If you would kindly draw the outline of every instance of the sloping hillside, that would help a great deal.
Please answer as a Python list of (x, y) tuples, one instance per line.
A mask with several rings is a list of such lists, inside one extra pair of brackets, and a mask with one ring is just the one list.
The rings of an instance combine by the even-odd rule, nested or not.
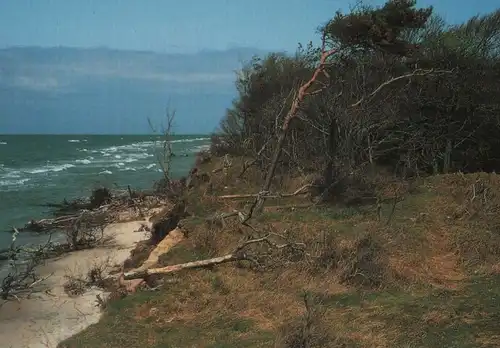
[[(242, 179), (238, 179), (243, 159), (232, 159), (230, 167), (221, 159), (214, 158), (198, 168), (196, 186), (188, 192), (188, 217), (179, 223), (187, 238), (160, 258), (160, 265), (170, 265), (228, 254), (246, 240), (260, 236), (274, 236), (273, 243), (296, 245), (279, 249), (260, 244), (248, 250), (256, 262), (240, 261), (204, 268), (187, 270), (167, 275), (164, 284), (155, 291), (140, 291), (123, 299), (110, 301), (104, 320), (64, 343), (61, 347), (357, 347), (495, 347), (500, 337), (498, 318), (500, 311), (500, 214), (500, 180), (498, 175), (485, 173), (442, 175), (411, 182), (386, 181), (375, 188), (376, 202), (368, 204), (341, 204), (330, 206), (311, 206), (310, 194), (268, 199), (263, 213), (254, 219), (250, 228), (241, 225), (236, 216), (216, 220), (216, 213), (229, 213), (247, 206), (252, 198), (235, 198), (229, 195), (258, 192), (261, 173), (251, 167)], [(308, 178), (286, 176), (281, 178), (284, 191), (293, 192), (307, 182)]]

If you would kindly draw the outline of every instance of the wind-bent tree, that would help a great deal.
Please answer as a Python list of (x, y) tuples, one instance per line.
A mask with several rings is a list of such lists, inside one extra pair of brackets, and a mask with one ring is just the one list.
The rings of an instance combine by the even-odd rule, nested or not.
[[(308, 88), (288, 128), (276, 166), (276, 173), (298, 169), (302, 172), (322, 173), (325, 188), (364, 167), (384, 167), (397, 173), (416, 174), (500, 169), (500, 155), (496, 149), (500, 140), (498, 92), (500, 88), (500, 62), (499, 53), (500, 11), (474, 17), (460, 25), (450, 26), (432, 12), (431, 8), (417, 9), (415, 1), (393, 1), (377, 8), (360, 7), (347, 14), (338, 13), (319, 29), (325, 40), (324, 51), (336, 50), (327, 60), (323, 71)], [(264, 170), (268, 169), (276, 150), (276, 140), (286, 116), (296, 99), (299, 86), (309, 80), (320, 63), (320, 49), (310, 46), (300, 48), (294, 56), (275, 54), (250, 62), (237, 79), (239, 95), (221, 124), (221, 137), (231, 142), (230, 151), (259, 158), (254, 162)]]

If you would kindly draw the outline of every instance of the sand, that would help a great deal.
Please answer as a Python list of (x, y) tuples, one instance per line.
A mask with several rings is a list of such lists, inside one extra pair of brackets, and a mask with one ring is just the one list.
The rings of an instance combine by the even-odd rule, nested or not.
[(71, 297), (64, 292), (63, 286), (67, 279), (66, 275), (83, 276), (96, 264), (121, 265), (128, 257), (130, 252), (139, 241), (147, 238), (146, 232), (136, 232), (142, 224), (151, 224), (145, 221), (133, 221), (122, 223), (112, 224), (106, 228), (105, 234), (114, 237), (114, 242), (112, 246), (74, 252), (50, 261), (39, 269), (41, 275), (53, 274), (42, 284), (49, 292), (42, 291), (34, 294), (28, 299), (23, 299), (19, 302), (13, 301), (6, 304), (0, 308), (0, 347), (5, 348), (21, 348), (56, 347), (58, 343), (83, 330), (87, 327), (99, 321), (102, 314), (101, 310), (96, 306), (96, 295), (107, 296), (100, 289), (92, 289), (80, 296)]

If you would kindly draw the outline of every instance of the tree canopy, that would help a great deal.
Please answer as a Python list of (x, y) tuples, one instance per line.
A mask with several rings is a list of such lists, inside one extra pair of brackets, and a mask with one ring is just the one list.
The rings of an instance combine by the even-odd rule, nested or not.
[[(327, 73), (316, 82), (323, 92), (309, 96), (301, 108), (298, 122), (294, 123), (286, 142), (281, 168), (320, 172), (326, 177), (341, 176), (367, 166), (385, 168), (395, 173), (410, 175), (452, 172), (491, 171), (500, 169), (500, 126), (500, 10), (481, 16), (475, 16), (460, 25), (449, 25), (429, 8), (418, 8), (415, 0), (391, 0), (381, 7), (359, 6), (347, 14), (337, 13), (318, 30), (325, 43), (324, 49), (336, 49), (326, 68)], [(267, 166), (272, 149), (261, 149), (273, 139), (300, 84), (309, 79), (319, 59), (321, 48), (310, 46), (300, 46), (295, 55), (276, 53), (249, 62), (239, 75), (236, 82), (239, 95), (221, 122), (219, 137), (225, 141), (214, 144), (214, 149), (241, 155), (254, 156), (260, 151), (258, 164)]]

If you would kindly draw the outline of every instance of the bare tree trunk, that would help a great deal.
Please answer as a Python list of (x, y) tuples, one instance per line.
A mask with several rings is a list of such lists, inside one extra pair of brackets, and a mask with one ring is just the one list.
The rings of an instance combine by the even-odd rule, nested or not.
[(444, 157), (443, 172), (445, 174), (449, 173), (451, 166), (451, 159), (452, 147), (452, 143), (451, 139), (447, 139), (446, 149)]
[(159, 268), (144, 269), (134, 270), (123, 274), (123, 279), (126, 280), (139, 279), (143, 279), (150, 275), (159, 274), (165, 274), (178, 272), (182, 270), (187, 269), (201, 268), (239, 260), (243, 260), (245, 258), (240, 255), (235, 253), (227, 255), (205, 260), (195, 261), (182, 264), (173, 265)]
[[(320, 62), (313, 74), (310, 80), (305, 83), (300, 87), (297, 95), (294, 99), (287, 115), (284, 120), (283, 126), (281, 127), (276, 146), (274, 152), (270, 167), (267, 172), (264, 184), (261, 191), (266, 193), (270, 189), (283, 148), (284, 143), (290, 127), (291, 122), (296, 118), (302, 104), (307, 95), (320, 93), (324, 88), (323, 87), (313, 92), (308, 91), (320, 74), (328, 74), (325, 72), (326, 62), (327, 59), (337, 51), (334, 50), (325, 51), (324, 47), (325, 43), (323, 41), (322, 56), (321, 54)], [(256, 199), (254, 212), (261, 212), (266, 198), (260, 195)]]

